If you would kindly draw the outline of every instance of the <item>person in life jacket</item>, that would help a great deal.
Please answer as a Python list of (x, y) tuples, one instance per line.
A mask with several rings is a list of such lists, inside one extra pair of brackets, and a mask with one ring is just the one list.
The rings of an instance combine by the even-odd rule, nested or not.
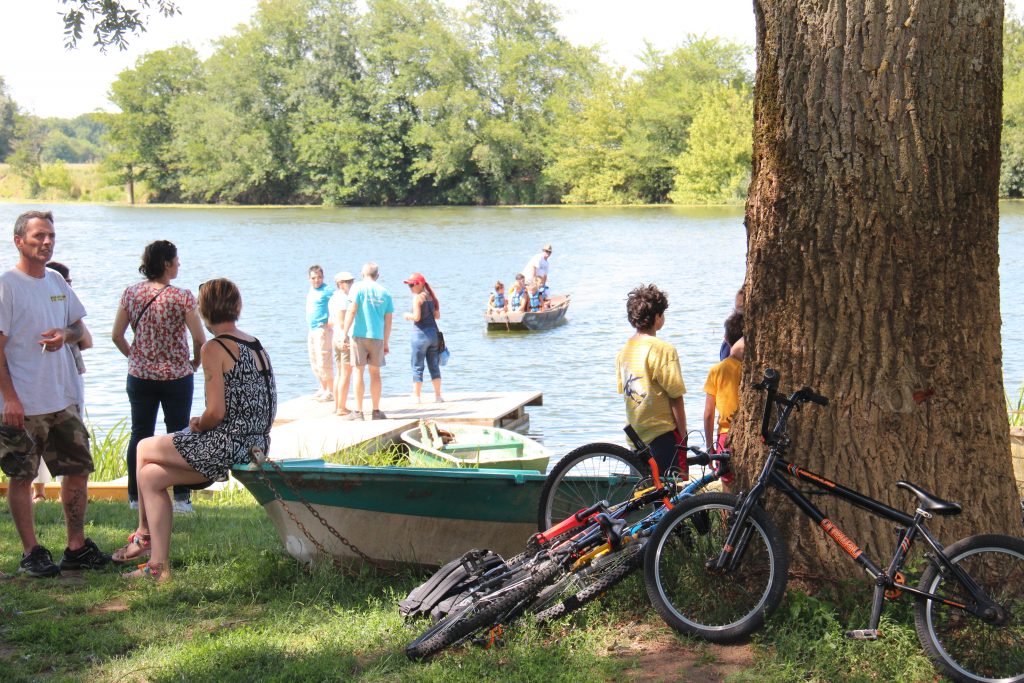
[(488, 312), (505, 311), (508, 306), (503, 283), (499, 280), (495, 285), (494, 290), (490, 296), (488, 306)]
[(528, 297), (525, 286), (525, 280), (521, 273), (516, 275), (516, 282), (513, 286), (509, 299), (509, 312), (523, 311), (527, 311)]
[(528, 296), (528, 311), (542, 311), (546, 306), (546, 302), (541, 291), (540, 286), (536, 278), (531, 282), (527, 290)]
[(535, 282), (539, 293), (543, 303), (543, 308), (548, 308), (550, 304), (550, 289), (544, 280), (539, 277), (535, 277)]

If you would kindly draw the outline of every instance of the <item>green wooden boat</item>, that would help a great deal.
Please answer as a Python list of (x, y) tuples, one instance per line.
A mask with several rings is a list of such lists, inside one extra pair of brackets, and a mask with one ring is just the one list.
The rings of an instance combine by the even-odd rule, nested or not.
[(409, 458), (414, 466), (431, 467), (446, 467), (546, 471), (550, 456), (550, 452), (534, 440), (516, 432), (500, 428), (469, 425), (448, 425), (440, 428), (433, 420), (420, 421), (419, 426), (402, 432), (401, 438), (409, 446)]
[[(358, 555), (333, 535), (299, 499), (300, 494), (327, 523), (374, 561), (437, 566), (473, 548), (488, 548), (508, 557), (523, 551), (527, 540), (536, 530), (536, 511), (545, 474), (520, 470), (352, 466), (327, 463), (320, 459), (276, 461), (262, 464), (262, 472), (254, 465), (237, 465), (232, 472), (266, 510), (290, 555), (308, 564), (319, 554), (315, 545), (290, 516), (289, 511), (333, 556), (343, 559), (358, 559)], [(277, 490), (284, 502), (278, 500), (273, 490)]]

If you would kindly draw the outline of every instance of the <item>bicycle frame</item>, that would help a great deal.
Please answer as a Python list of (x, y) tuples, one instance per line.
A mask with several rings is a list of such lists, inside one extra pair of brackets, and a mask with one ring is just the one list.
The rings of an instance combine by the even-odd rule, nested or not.
[[(765, 382), (756, 387), (768, 389), (762, 424), (762, 437), (770, 446), (768, 456), (762, 470), (750, 492), (742, 497), (742, 503), (734, 514), (722, 551), (708, 566), (710, 571), (729, 572), (735, 569), (741, 561), (752, 529), (744, 523), (754, 505), (758, 504), (769, 487), (778, 489), (792, 501), (802, 513), (813, 520), (848, 556), (862, 567), (875, 584), (871, 617), (867, 632), (877, 632), (885, 591), (893, 589), (964, 610), (987, 622), (997, 621), (999, 609), (961, 567), (950, 562), (938, 540), (925, 528), (924, 521), (932, 515), (918, 507), (913, 517), (870, 497), (789, 462), (783, 458), (790, 442), (786, 434), (786, 425), (791, 412), (804, 401), (826, 400), (806, 388), (794, 393), (788, 398), (776, 395), (777, 375), (770, 377), (767, 371)], [(855, 541), (848, 536), (812, 502), (790, 482), (791, 478), (811, 484), (827, 494), (843, 500), (874, 515), (895, 522), (903, 527), (892, 558), (884, 570), (868, 557)], [(932, 551), (934, 561), (939, 563), (961, 583), (974, 601), (973, 605), (959, 603), (905, 584), (898, 580), (910, 548), (918, 538), (923, 538)], [(775, 428), (769, 432), (767, 427), (772, 404), (778, 404), (781, 409)]]

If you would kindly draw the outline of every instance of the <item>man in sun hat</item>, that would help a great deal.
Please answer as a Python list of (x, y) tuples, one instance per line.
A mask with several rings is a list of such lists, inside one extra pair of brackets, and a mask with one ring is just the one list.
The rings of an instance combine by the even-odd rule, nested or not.
[(539, 253), (532, 257), (524, 268), (521, 273), (525, 278), (527, 284), (532, 283), (536, 277), (541, 278), (541, 284), (546, 286), (549, 267), (548, 260), (552, 252), (552, 248), (551, 244), (546, 244)]
[[(14, 242), (20, 257), (14, 268), (0, 275), (0, 401), (2, 405), (2, 423), (5, 430), (0, 465), (11, 478), (8, 496), (10, 511), (24, 549), (18, 571), (33, 577), (55, 576), (62, 570), (101, 568), (111, 561), (84, 533), (88, 475), (94, 470), (89, 445), (89, 435), (78, 411), (78, 371), (65, 345), (82, 341), (84, 330), (82, 322), (86, 310), (60, 274), (45, 267), (52, 257), (55, 244), (54, 218), (50, 212), (31, 211), (19, 215), (14, 226)], [(53, 475), (64, 475), (61, 492), (67, 532), (67, 546), (58, 567), (47, 549), (39, 544), (35, 533), (31, 488), (41, 458)]]
[(348, 294), (355, 278), (349, 271), (341, 271), (333, 277), (337, 288), (328, 303), (329, 315), (329, 324), (333, 331), (333, 346), (335, 365), (334, 387), (335, 415), (344, 416), (350, 413), (346, 405), (351, 376), (350, 338), (344, 334), (345, 317), (349, 303)]

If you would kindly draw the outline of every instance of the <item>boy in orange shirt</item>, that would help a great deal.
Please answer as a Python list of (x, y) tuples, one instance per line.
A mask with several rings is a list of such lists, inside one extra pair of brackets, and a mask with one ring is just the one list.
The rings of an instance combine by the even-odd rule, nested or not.
[[(704, 413), (704, 429), (709, 452), (718, 452), (726, 448), (729, 442), (729, 430), (732, 417), (739, 405), (739, 390), (743, 356), (745, 347), (742, 336), (743, 330), (743, 314), (734, 312), (725, 322), (726, 340), (730, 345), (731, 350), (729, 356), (710, 369), (704, 388), (707, 396)], [(718, 416), (718, 432), (716, 437), (714, 430), (714, 419), (717, 410)]]

